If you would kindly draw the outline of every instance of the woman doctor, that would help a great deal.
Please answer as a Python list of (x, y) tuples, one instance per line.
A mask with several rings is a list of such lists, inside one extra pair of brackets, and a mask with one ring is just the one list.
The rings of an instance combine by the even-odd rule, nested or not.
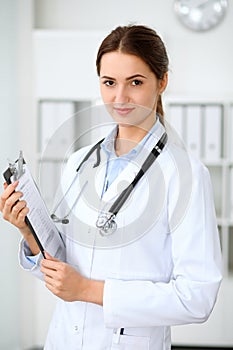
[[(18, 181), (8, 186), (4, 183), (4, 191), (1, 196), (0, 207), (3, 217), (19, 229), (23, 237), (20, 250), (20, 262), (23, 268), (42, 278), (47, 288), (59, 299), (49, 329), (44, 349), (51, 350), (77, 349), (100, 350), (108, 349), (159, 350), (171, 349), (170, 326), (182, 324), (204, 322), (209, 316), (215, 303), (221, 279), (221, 257), (210, 178), (207, 169), (197, 160), (193, 158), (169, 136), (169, 126), (165, 127), (161, 95), (167, 86), (168, 74), (168, 58), (163, 42), (154, 30), (141, 25), (129, 25), (115, 28), (104, 40), (99, 49), (96, 61), (102, 99), (115, 124), (104, 140), (81, 166), (80, 172), (74, 180), (75, 172), (92, 146), (86, 147), (72, 154), (64, 171), (61, 188), (66, 198), (58, 210), (63, 217), (68, 207), (72, 209), (68, 224), (61, 223), (57, 224), (66, 241), (66, 263), (46, 253), (46, 260), (42, 256), (24, 220), (29, 210), (17, 189)], [(110, 209), (123, 190), (130, 185), (141, 169), (142, 175), (126, 199), (118, 208)], [(148, 157), (152, 159), (147, 169), (143, 168)], [(110, 225), (110, 230), (102, 226), (102, 221)], [(109, 222), (105, 216), (114, 212)], [(99, 167), (92, 166), (97, 161)], [(81, 197), (76, 201), (79, 192)]]

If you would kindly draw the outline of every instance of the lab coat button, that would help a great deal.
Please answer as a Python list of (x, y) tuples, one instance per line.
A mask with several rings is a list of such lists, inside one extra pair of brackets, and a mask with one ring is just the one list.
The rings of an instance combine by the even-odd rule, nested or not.
[(74, 334), (78, 334), (79, 333), (79, 329), (78, 325), (76, 325), (73, 327), (74, 333)]

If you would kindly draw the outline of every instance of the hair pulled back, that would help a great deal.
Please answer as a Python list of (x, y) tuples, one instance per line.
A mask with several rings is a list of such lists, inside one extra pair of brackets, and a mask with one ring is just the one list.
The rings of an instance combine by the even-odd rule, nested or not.
[[(152, 29), (143, 25), (130, 25), (126, 26), (119, 26), (112, 31), (103, 41), (100, 46), (97, 55), (96, 62), (97, 72), (100, 76), (101, 59), (104, 54), (115, 51), (119, 51), (123, 53), (135, 55), (143, 60), (147, 64), (158, 79), (163, 79), (164, 75), (168, 70), (169, 61), (165, 46), (159, 35)], [(162, 103), (161, 95), (159, 95), (156, 112), (158, 113), (162, 124), (164, 121), (164, 113)]]

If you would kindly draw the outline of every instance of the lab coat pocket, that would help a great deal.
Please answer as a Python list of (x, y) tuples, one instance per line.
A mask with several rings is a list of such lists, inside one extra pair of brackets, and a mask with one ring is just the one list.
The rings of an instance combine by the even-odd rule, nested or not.
[(146, 336), (141, 336), (129, 335), (123, 334), (125, 335), (120, 335), (118, 341), (114, 336), (111, 348), (111, 350), (145, 350), (149, 349), (149, 341), (150, 337)]

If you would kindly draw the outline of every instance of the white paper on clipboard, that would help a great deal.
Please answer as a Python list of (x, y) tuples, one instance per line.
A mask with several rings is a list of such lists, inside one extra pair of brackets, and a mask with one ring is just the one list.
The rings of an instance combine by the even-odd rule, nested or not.
[[(65, 244), (63, 239), (60, 233), (51, 218), (48, 211), (44, 201), (34, 180), (29, 170), (28, 166), (24, 161), (23, 167), (23, 171), (18, 178), (19, 183), (17, 187), (16, 186), (16, 191), (19, 191), (23, 193), (21, 199), (25, 200), (29, 209), (29, 213), (27, 214), (26, 221), (36, 240), (41, 252), (47, 251), (51, 255), (61, 260), (65, 261)], [(11, 175), (10, 182), (8, 178), (8, 183), (15, 181), (15, 175)], [(5, 172), (5, 171), (4, 176), (6, 178)], [(9, 173), (9, 167), (8, 172)]]

